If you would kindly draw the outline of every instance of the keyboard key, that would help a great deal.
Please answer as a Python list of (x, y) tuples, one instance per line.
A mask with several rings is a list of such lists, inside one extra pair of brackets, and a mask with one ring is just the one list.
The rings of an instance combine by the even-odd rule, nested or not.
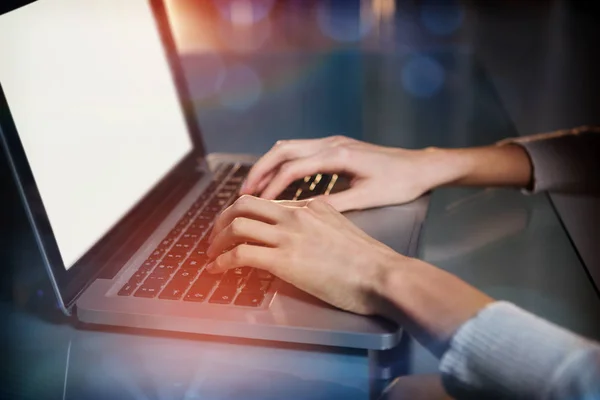
[(235, 193), (234, 190), (225, 190), (221, 189), (216, 195), (215, 198), (221, 200), (221, 199), (225, 200), (229, 200)]
[(185, 261), (185, 262), (182, 266), (182, 268), (189, 269), (198, 269), (198, 270), (203, 267), (206, 263), (208, 259), (207, 256), (204, 260), (197, 258), (191, 258)]
[(210, 245), (207, 240), (204, 240), (204, 239), (200, 241), (194, 250), (194, 253), (199, 254), (205, 254)]
[(251, 267), (237, 267), (227, 271), (227, 274), (233, 276), (240, 277), (242, 278), (247, 276), (251, 273), (252, 269)]
[(186, 301), (202, 302), (206, 299), (215, 285), (215, 281), (208, 281), (200, 279), (194, 283), (186, 295), (184, 299)]
[(249, 172), (251, 168), (251, 166), (249, 165), (240, 165), (237, 169), (232, 175), (232, 177), (246, 177)]
[(199, 217), (195, 219), (194, 220), (188, 229), (188, 230), (193, 229), (197, 230), (204, 231), (209, 227), (210, 222), (205, 219)]
[(228, 287), (232, 287), (236, 288), (240, 286), (243, 279), (234, 275), (230, 275), (226, 274), (225, 275), (222, 279), (220, 285), (224, 287), (226, 286)]
[(209, 301), (210, 303), (223, 304), (228, 304), (232, 302), (237, 290), (235, 286), (222, 286), (220, 285), (215, 291), (211, 297)]
[(184, 233), (176, 244), (181, 244), (188, 245), (193, 249), (196, 244), (197, 241), (199, 241), (199, 235), (194, 235), (196, 236), (191, 237), (187, 234)]
[(219, 182), (213, 179), (207, 187), (205, 191), (207, 193), (211, 194), (218, 186)]
[[(228, 196), (224, 198), (224, 197), (219, 196), (219, 193), (217, 193), (216, 197), (211, 200), (212, 205), (218, 206), (222, 208), (223, 208), (229, 203), (229, 199), (233, 196), (233, 193), (232, 193)], [(209, 205), (211, 205), (210, 202)]]
[(313, 189), (311, 185), (312, 190), (311, 191), (317, 195), (323, 194), (325, 193), (327, 188), (331, 181), (332, 177), (332, 175), (326, 174), (321, 174), (321, 176), (320, 180), (319, 180), (314, 183), (314, 187)]
[(141, 265), (139, 269), (142, 270), (148, 270), (153, 268), (158, 262), (158, 260), (151, 259), (149, 258)]
[(168, 284), (163, 290), (158, 297), (161, 299), (175, 300), (179, 300), (183, 295), (188, 285), (184, 282), (175, 282), (175, 281)]
[(158, 287), (146, 287), (142, 286), (135, 292), (134, 297), (152, 298), (156, 296), (160, 290), (162, 288)]
[(313, 197), (315, 194), (307, 190), (302, 190), (300, 194), (298, 195), (296, 199), (299, 200), (304, 200)]
[(200, 278), (208, 280), (217, 281), (221, 279), (224, 275), (223, 273), (216, 273), (216, 274), (208, 272), (206, 269), (201, 272)]
[(129, 296), (134, 292), (137, 287), (137, 285), (127, 282), (123, 287), (118, 293), (119, 296)]
[(164, 256), (163, 261), (173, 262), (180, 263), (183, 261), (187, 253), (188, 252), (182, 251), (184, 252), (179, 252), (171, 250), (171, 251)]
[(170, 231), (169, 236), (172, 237), (178, 237), (183, 231), (185, 226), (180, 226), (182, 225), (177, 226), (177, 225)]
[(182, 253), (186, 253), (192, 250), (194, 246), (194, 243), (189, 241), (181, 240), (174, 244), (171, 250), (171, 252)]
[(200, 202), (198, 198), (190, 207), (189, 211), (185, 214), (188, 215), (190, 215), (187, 213), (193, 213), (195, 214), (202, 206), (204, 200), (201, 201)]
[(158, 248), (164, 249), (168, 249), (175, 239), (174, 237), (169, 238), (167, 237), (161, 241), (157, 247)]
[(258, 307), (262, 302), (264, 298), (264, 292), (243, 292), (238, 295), (235, 301), (235, 305), (243, 306)]
[(198, 235), (200, 239), (204, 233), (206, 229), (206, 228), (201, 229), (195, 228), (194, 228), (190, 226), (185, 232), (191, 234)]
[(164, 247), (159, 247), (158, 249), (157, 247), (149, 257), (149, 260), (154, 260), (158, 261), (163, 255), (166, 251), (166, 248)]
[(194, 209), (192, 206), (184, 215), (185, 220), (186, 218), (187, 223), (192, 220), (197, 212), (197, 209)]
[(136, 285), (143, 281), (148, 275), (150, 271), (151, 270), (144, 270), (142, 271), (138, 270), (137, 272), (132, 275), (128, 282), (129, 283), (135, 285)]
[(183, 282), (190, 283), (195, 279), (199, 272), (197, 269), (187, 269), (181, 268), (183, 269), (179, 269), (173, 277), (173, 281)]
[(196, 254), (192, 253), (189, 258), (190, 263), (185, 267), (188, 268), (196, 268), (200, 269), (204, 267), (209, 261), (209, 257), (205, 254)]
[(288, 189), (290, 188), (286, 189), (275, 199), (280, 200), (293, 200), (296, 194), (297, 190), (296, 188)]
[(191, 232), (190, 233), (189, 229), (181, 236), (180, 241), (190, 242), (191, 243), (195, 243), (199, 241), (201, 237), (201, 233)]
[(184, 228), (190, 223), (191, 219), (192, 216), (190, 216), (184, 215), (184, 217), (178, 221), (178, 222), (175, 226), (176, 229), (182, 229)]
[(202, 220), (208, 222), (212, 221), (214, 218), (214, 213), (210, 212), (205, 212), (204, 210), (197, 216), (195, 221), (199, 221)]
[(264, 270), (258, 269), (257, 268), (255, 274), (258, 279), (263, 280), (267, 280), (271, 281), (276, 277), (270, 273)]
[(227, 165), (218, 171), (216, 175), (216, 179), (222, 179), (228, 175), (230, 173), (234, 166), (234, 164), (227, 164)]
[(143, 282), (142, 286), (145, 287), (156, 287), (161, 288), (165, 286), (170, 277), (171, 276), (165, 275), (151, 275)]
[(239, 187), (245, 178), (246, 177), (238, 176), (234, 176), (228, 180), (229, 183), (237, 185)]
[(243, 291), (247, 291), (260, 292), (266, 293), (268, 290), (270, 286), (271, 282), (266, 280), (263, 280), (249, 279), (246, 283), (244, 287)]
[(200, 215), (209, 215), (213, 217), (217, 215), (222, 209), (223, 207), (220, 205), (210, 204), (205, 207)]
[(170, 275), (174, 273), (178, 266), (178, 264), (173, 262), (162, 262), (154, 269), (153, 274), (157, 273), (158, 274), (159, 273), (163, 275)]

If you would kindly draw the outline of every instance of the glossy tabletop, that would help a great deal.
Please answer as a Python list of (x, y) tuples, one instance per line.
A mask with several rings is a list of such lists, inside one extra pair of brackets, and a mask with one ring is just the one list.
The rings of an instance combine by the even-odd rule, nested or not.
[[(385, 24), (362, 37), (338, 37), (339, 44), (253, 51), (207, 51), (191, 45), (182, 50), (182, 58), (209, 152), (239, 152), (261, 154), (277, 140), (342, 134), (380, 144), (408, 147), (481, 145), (517, 134), (481, 64), (468, 46), (458, 44), (402, 46), (395, 35), (389, 41), (371, 39), (387, 29)], [(367, 351), (142, 331), (90, 329), (60, 316), (41, 268), (37, 251), (15, 194), (6, 192), (12, 201), (11, 232), (3, 232), (3, 247), (12, 249), (2, 259), (15, 272), (2, 289), (8, 293), (0, 305), (0, 316), (4, 321), (0, 334), (3, 343), (9, 343), (8, 362), (2, 364), (3, 396), (14, 398), (75, 399), (99, 398), (132, 399), (261, 399), (366, 398), (373, 395), (373, 368)], [(515, 190), (446, 188), (433, 193), (421, 243), (420, 257), (453, 273), (497, 299), (505, 299), (586, 336), (600, 339), (600, 324), (597, 317), (599, 299), (546, 194), (527, 196)], [(399, 372), (412, 374), (437, 372), (437, 360), (417, 343), (407, 337), (396, 361)], [(323, 29), (334, 37), (344, 31)]]

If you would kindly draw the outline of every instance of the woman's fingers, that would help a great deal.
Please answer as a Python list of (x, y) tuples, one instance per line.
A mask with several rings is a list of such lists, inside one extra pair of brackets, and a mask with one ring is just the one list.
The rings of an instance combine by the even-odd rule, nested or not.
[(327, 203), (339, 212), (344, 212), (354, 210), (358, 210), (364, 208), (363, 204), (368, 202), (369, 199), (372, 194), (364, 192), (359, 185), (357, 185), (338, 193), (319, 196), (315, 199), (319, 199)]
[(299, 158), (285, 162), (279, 169), (275, 175), (262, 192), (261, 197), (267, 199), (274, 199), (290, 184), (296, 180), (318, 173), (333, 173), (346, 171), (349, 167), (345, 149), (337, 148), (329, 148), (307, 157)]
[(242, 243), (255, 243), (261, 246), (268, 246), (275, 247), (280, 240), (282, 232), (277, 230), (276, 226), (259, 221), (247, 218), (239, 217), (235, 217), (228, 226), (218, 232), (214, 237), (207, 251), (207, 255), (211, 258), (215, 258), (224, 252)]
[(277, 169), (274, 170), (270, 172), (255, 185), (255, 188), (252, 194), (255, 195), (259, 196), (259, 195), (264, 189), (268, 184), (274, 176), (277, 171)]
[(245, 182), (240, 190), (240, 194), (249, 194), (256, 193), (259, 185), (268, 175), (276, 170), (280, 165), (286, 161), (308, 156), (320, 150), (329, 143), (328, 138), (322, 139), (290, 140), (277, 142), (266, 154), (257, 161), (250, 171)]
[(220, 273), (232, 268), (250, 266), (272, 272), (271, 268), (274, 262), (279, 259), (277, 249), (247, 244), (241, 244), (218, 256), (210, 263), (206, 267), (207, 271), (213, 273)]
[(216, 235), (233, 221), (235, 218), (240, 217), (250, 218), (270, 224), (274, 224), (282, 218), (284, 210), (274, 202), (248, 195), (244, 195), (223, 211), (219, 216), (215, 222), (208, 241), (213, 240)]

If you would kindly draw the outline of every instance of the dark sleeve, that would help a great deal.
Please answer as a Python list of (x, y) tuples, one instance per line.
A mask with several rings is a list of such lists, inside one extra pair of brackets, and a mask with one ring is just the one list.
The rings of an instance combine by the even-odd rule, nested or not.
[(533, 182), (528, 192), (535, 193), (543, 191), (549, 191), (569, 193), (600, 194), (600, 127), (585, 126), (573, 129), (503, 140), (499, 145), (510, 144), (517, 144), (522, 146), (526, 151), (531, 159), (533, 171)]

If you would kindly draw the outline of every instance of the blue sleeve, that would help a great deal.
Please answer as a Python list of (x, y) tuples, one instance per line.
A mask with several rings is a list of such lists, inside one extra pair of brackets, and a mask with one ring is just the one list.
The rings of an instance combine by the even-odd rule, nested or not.
[(506, 302), (495, 302), (484, 309), (476, 316), (461, 326), (452, 339), (449, 348), (443, 356), (440, 365), (444, 387), (450, 395), (458, 399), (467, 398), (565, 399), (570, 400), (600, 399), (600, 346)]

